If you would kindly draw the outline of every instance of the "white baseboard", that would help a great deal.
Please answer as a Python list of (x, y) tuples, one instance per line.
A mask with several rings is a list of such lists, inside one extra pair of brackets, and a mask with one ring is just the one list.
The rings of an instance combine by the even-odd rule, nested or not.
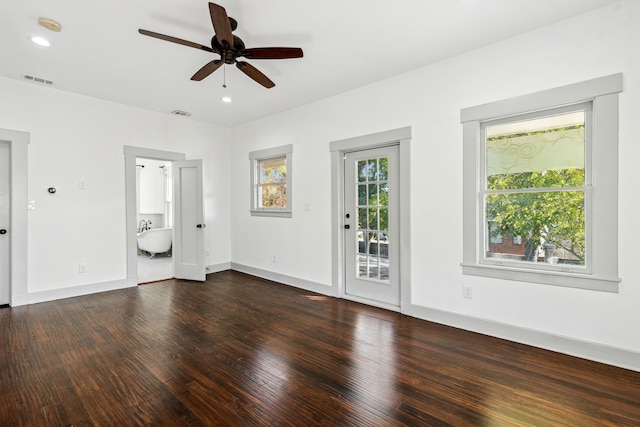
[(231, 268), (231, 263), (229, 262), (225, 262), (227, 263), (223, 263), (206, 266), (206, 274), (209, 274), (223, 271), (230, 270)]
[(482, 334), (549, 350), (640, 372), (640, 352), (620, 348), (597, 343), (549, 333), (489, 320), (412, 304), (410, 315), (417, 318)]
[(336, 292), (332, 286), (295, 277), (290, 276), (275, 272), (232, 262), (231, 263), (230, 269), (240, 272), (277, 282), (283, 284), (330, 296), (336, 296)]
[(103, 282), (56, 289), (33, 292), (23, 295), (17, 296), (13, 301), (12, 306), (16, 306), (39, 303), (61, 299), (68, 298), (115, 290), (132, 287), (128, 284), (126, 279), (113, 281)]

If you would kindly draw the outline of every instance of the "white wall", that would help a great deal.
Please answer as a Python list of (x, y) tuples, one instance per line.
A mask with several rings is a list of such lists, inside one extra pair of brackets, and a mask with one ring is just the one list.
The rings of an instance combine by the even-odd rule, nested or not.
[[(414, 128), (411, 151), (412, 191), (412, 302), (416, 307), (454, 313), (483, 321), (488, 321), (640, 353), (640, 272), (636, 267), (640, 254), (637, 224), (640, 205), (637, 189), (637, 160), (640, 156), (636, 126), (640, 111), (640, 1), (626, 0), (608, 7), (384, 81), (312, 104), (234, 128), (232, 153), (232, 260), (238, 264), (326, 285), (331, 287), (330, 242), (330, 165), (329, 142), (406, 126)], [(617, 294), (466, 276), (461, 275), (462, 247), (462, 130), (459, 115), (463, 108), (573, 83), (620, 72), (624, 73), (624, 91), (620, 97), (620, 139), (619, 274), (623, 281)], [(249, 212), (249, 151), (293, 143), (293, 219), (250, 217)], [(463, 299), (462, 284), (473, 285), (473, 299)], [(303, 210), (304, 202), (312, 204), (310, 213)], [(272, 254), (278, 254), (278, 263), (272, 263)]]
[[(28, 199), (35, 201), (36, 209), (29, 212), (28, 222), (29, 272), (27, 302), (69, 295), (64, 289), (89, 286), (88, 291), (105, 288), (90, 285), (107, 283), (106, 288), (119, 286), (126, 278), (125, 179), (123, 146), (127, 145), (185, 153), (189, 159), (204, 158), (205, 217), (207, 224), (205, 241), (210, 253), (206, 260), (207, 265), (230, 262), (229, 203), (229, 129), (184, 118), (151, 112), (10, 79), (0, 77), (0, 128), (29, 132), (32, 138), (28, 148)], [(78, 273), (79, 263), (87, 264), (87, 273)], [(53, 196), (47, 193), (47, 187), (55, 187), (57, 191)], [(78, 181), (84, 181), (87, 189), (79, 190)]]

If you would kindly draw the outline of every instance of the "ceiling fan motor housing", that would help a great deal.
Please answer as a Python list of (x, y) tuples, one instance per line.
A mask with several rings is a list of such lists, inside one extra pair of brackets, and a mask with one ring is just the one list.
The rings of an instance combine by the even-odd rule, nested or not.
[(211, 38), (211, 44), (213, 51), (220, 54), (222, 59), (228, 64), (234, 64), (236, 61), (236, 56), (245, 49), (245, 45), (243, 41), (237, 36), (233, 34), (233, 47), (225, 48), (217, 39), (215, 35)]

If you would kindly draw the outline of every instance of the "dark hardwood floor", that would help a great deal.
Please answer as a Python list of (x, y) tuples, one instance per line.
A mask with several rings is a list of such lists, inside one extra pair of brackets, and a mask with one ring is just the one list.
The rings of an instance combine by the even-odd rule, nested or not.
[(548, 426), (640, 425), (640, 373), (617, 368), (419, 320), (388, 311), (323, 296), (233, 272), (210, 274), (205, 284), (173, 280), (122, 290), (23, 307), (0, 309), (0, 426), (128, 425), (303, 426), (393, 426), (397, 425)]

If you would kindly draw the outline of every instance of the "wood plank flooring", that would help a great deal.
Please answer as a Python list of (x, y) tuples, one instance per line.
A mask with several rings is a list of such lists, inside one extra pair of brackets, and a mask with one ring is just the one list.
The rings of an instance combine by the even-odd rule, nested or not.
[(174, 280), (111, 292), (22, 307), (0, 309), (0, 426), (158, 425), (163, 426), (210, 425), (219, 426), (575, 426), (640, 426), (640, 373), (617, 368), (456, 329), (343, 300), (326, 297), (234, 272), (210, 274), (204, 284)]

